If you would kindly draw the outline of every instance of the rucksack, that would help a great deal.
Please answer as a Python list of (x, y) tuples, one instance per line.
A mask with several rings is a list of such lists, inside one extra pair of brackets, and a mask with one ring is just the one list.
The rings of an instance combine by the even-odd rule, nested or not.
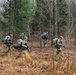
[(48, 39), (47, 35), (42, 35), (42, 39), (48, 40), (46, 39)]
[(53, 43), (54, 45), (58, 44), (59, 40), (60, 39), (56, 38), (54, 40), (53, 38)]

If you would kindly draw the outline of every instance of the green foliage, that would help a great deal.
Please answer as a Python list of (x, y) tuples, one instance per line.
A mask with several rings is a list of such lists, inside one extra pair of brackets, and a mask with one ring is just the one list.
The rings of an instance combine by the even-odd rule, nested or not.
[[(31, 0), (8, 0), (8, 2), (4, 4), (4, 8), (5, 12), (3, 13), (2, 13), (4, 17), (5, 20), (1, 22), (1, 29), (4, 28), (3, 30), (5, 30), (9, 32), (13, 32), (17, 33), (26, 32), (28, 33), (28, 31), (41, 33), (45, 31), (48, 31), (49, 33), (53, 33), (54, 37), (56, 33), (55, 30), (56, 32), (55, 28), (56, 29), (58, 30), (57, 31), (58, 36), (63, 35), (65, 35), (67, 30), (67, 26), (69, 17), (68, 5), (67, 0), (56, 0), (57, 5), (55, 3), (56, 2), (52, 0), (36, 0), (36, 6), (37, 4), (36, 8), (30, 1)], [(74, 16), (70, 16), (71, 23), (72, 21), (71, 17), (72, 19), (72, 17), (75, 18), (76, 16), (76, 5), (74, 1), (72, 1), (70, 11), (71, 9), (71, 14), (74, 14), (72, 15)], [(56, 9), (56, 5), (57, 7), (57, 11)], [(56, 19), (57, 17), (57, 21), (56, 23)], [(53, 1), (53, 5), (52, 2), (52, 1)], [(57, 26), (57, 28), (55, 27)], [(30, 27), (32, 28), (29, 28)], [(53, 28), (50, 28), (51, 27)], [(30, 29), (32, 30), (29, 30)]]
[(47, 0), (37, 0), (37, 4), (36, 13), (34, 17), (34, 19), (32, 25), (31, 24), (32, 32), (36, 33), (34, 32), (40, 32), (41, 33), (45, 31), (49, 31), (49, 17), (50, 19), (49, 13), (50, 15), (48, 2)]
[[(18, 33), (23, 32), (28, 32), (27, 27), (28, 29), (28, 25), (29, 27), (31, 23), (32, 22), (35, 11), (35, 9), (32, 4), (31, 4), (29, 0), (12, 0), (10, 1), (9, 1), (6, 3), (4, 5), (5, 12), (3, 14), (4, 18), (7, 20), (6, 25), (7, 23), (7, 28), (9, 28), (9, 31), (12, 32), (14, 31), (15, 33), (18, 32)], [(8, 2), (8, 6), (7, 8), (7, 4)]]
[[(31, 27), (32, 26), (33, 33), (35, 31), (37, 31), (41, 33), (45, 31), (51, 32), (50, 31), (50, 22), (52, 27), (53, 24), (53, 34), (55, 37), (55, 28), (56, 30), (55, 25), (56, 21), (55, 23), (56, 19), (56, 16), (57, 18), (57, 27), (58, 31), (57, 29), (58, 33), (57, 31), (58, 36), (61, 35), (65, 35), (65, 33), (67, 30), (68, 16), (68, 12), (67, 1), (65, 0), (57, 0), (57, 10), (56, 10), (55, 9), (55, 2), (53, 3), (53, 7), (51, 7), (51, 1), (48, 5), (48, 1), (46, 0), (37, 0), (37, 8), (33, 23), (32, 23)], [(54, 9), (52, 10), (53, 14), (52, 16), (51, 9)], [(55, 14), (56, 14), (56, 11), (57, 11), (57, 16)]]
[(65, 35), (65, 33), (67, 29), (68, 16), (68, 12), (67, 1), (65, 0), (58, 0), (57, 2), (58, 14), (58, 35)]

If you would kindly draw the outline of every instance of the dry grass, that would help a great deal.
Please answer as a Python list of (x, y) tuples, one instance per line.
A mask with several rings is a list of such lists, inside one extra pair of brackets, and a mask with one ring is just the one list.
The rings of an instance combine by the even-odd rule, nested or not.
[(32, 58), (31, 58), (29, 53), (26, 51), (24, 51), (23, 54), (25, 54), (26, 61), (28, 62), (32, 62)]
[[(65, 60), (67, 53), (65, 50), (65, 56), (63, 58), (65, 59), (61, 61), (54, 61), (54, 71), (53, 70), (53, 62), (52, 57), (50, 53), (51, 53), (52, 49), (48, 48), (38, 49), (40, 48), (31, 48), (31, 52), (30, 53), (24, 52), (25, 56), (18, 59), (16, 59), (16, 57), (18, 54), (18, 52), (14, 50), (15, 51), (14, 54), (10, 53), (12, 54), (8, 53), (7, 55), (3, 56), (0, 57), (0, 75), (53, 75), (53, 73), (55, 70), (55, 75), (66, 75), (67, 73), (67, 69), (68, 59), (66, 62), (66, 58)], [(69, 60), (73, 62), (70, 62), (70, 68), (71, 66), (70, 71), (70, 75), (75, 75), (76, 65), (76, 57), (71, 57), (73, 58)]]
[(57, 75), (67, 75), (63, 72), (65, 71), (57, 71)]

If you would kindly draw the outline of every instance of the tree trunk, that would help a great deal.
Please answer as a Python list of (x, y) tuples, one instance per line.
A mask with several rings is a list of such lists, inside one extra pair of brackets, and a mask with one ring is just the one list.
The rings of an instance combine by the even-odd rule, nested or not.
[(55, 1), (51, 0), (51, 47), (53, 44), (53, 40), (54, 34), (53, 36), (53, 31), (54, 19), (54, 11), (53, 13), (54, 9), (54, 2)]
[(54, 0), (55, 8), (55, 37), (57, 37), (58, 28), (56, 27), (58, 27), (57, 24), (57, 13), (58, 15), (57, 10), (57, 0)]

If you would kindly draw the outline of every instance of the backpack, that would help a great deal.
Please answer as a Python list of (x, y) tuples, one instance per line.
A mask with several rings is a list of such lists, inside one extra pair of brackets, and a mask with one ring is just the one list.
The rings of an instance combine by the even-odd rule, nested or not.
[(59, 40), (60, 39), (56, 38), (54, 40), (53, 38), (53, 43), (54, 45), (58, 44)]
[(42, 35), (42, 39), (43, 39), (47, 40), (48, 38), (48, 36), (46, 35)]
[(56, 39), (53, 39), (53, 45), (55, 45), (55, 47), (59, 49), (62, 45), (62, 43), (58, 38), (54, 38)]

